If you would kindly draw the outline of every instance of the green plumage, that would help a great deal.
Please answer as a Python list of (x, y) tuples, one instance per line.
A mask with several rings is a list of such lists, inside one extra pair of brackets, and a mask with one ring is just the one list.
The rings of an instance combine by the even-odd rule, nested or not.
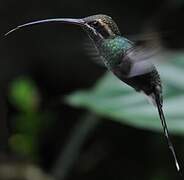
[(100, 42), (97, 44), (100, 54), (100, 55), (104, 57), (104, 64), (108, 67), (106, 68), (111, 69), (118, 65), (121, 62), (122, 58), (122, 57), (128, 49), (130, 49), (133, 45), (133, 43), (127, 39), (119, 36), (118, 36), (114, 38), (105, 39)]

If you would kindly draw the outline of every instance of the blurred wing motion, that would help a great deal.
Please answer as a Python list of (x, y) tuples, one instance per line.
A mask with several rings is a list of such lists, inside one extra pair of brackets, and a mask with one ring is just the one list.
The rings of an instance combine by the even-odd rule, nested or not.
[(86, 53), (90, 58), (91, 60), (102, 67), (106, 68), (105, 67), (103, 57), (101, 56), (98, 50), (91, 40), (87, 39), (85, 39), (85, 41), (83, 43), (84, 49)]
[(150, 72), (153, 70), (154, 66), (159, 66), (160, 63), (166, 63), (173, 60), (176, 56), (180, 54), (184, 54), (184, 49), (180, 48), (181, 49), (174, 49), (166, 47), (165, 43), (164, 43), (163, 39), (174, 35), (172, 31), (162, 32), (150, 31), (152, 32), (147, 32), (141, 35), (136, 35), (128, 36), (128, 38), (134, 42), (134, 47), (130, 49), (125, 53), (127, 57), (131, 63), (131, 68), (128, 77), (132, 77), (145, 74)]
[(137, 41), (132, 48), (128, 50), (127, 51), (123, 58), (124, 58), (125, 61), (127, 59), (131, 64), (131, 66), (127, 75), (128, 77), (132, 77), (142, 75), (150, 72), (155, 69), (154, 65), (158, 64), (166, 59), (167, 51), (162, 48), (161, 44), (153, 41)]

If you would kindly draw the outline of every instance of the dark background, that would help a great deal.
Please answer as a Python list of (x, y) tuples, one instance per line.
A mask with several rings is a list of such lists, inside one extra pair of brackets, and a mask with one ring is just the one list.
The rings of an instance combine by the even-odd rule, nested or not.
[[(25, 29), (14, 33), (0, 42), (0, 71), (1, 113), (2, 151), (12, 153), (7, 146), (7, 137), (11, 136), (13, 132), (12, 119), (17, 113), (17, 109), (8, 101), (9, 83), (18, 77), (29, 77), (35, 82), (39, 90), (41, 98), (41, 111), (48, 111), (52, 113), (54, 121), (50, 127), (40, 136), (39, 153), (40, 158), (38, 163), (46, 172), (50, 172), (52, 166), (57, 158), (59, 153), (67, 142), (67, 139), (74, 126), (78, 123), (81, 116), (85, 110), (72, 108), (61, 102), (63, 96), (76, 90), (91, 87), (96, 81), (106, 70), (91, 61), (84, 51), (83, 45), (86, 35), (80, 28), (68, 25), (51, 24), (53, 25), (40, 25)], [(172, 50), (178, 50), (183, 48), (183, 14), (184, 10), (182, 1), (141, 0), (137, 1), (133, 0), (112, 1), (98, 0), (88, 1), (84, 0), (72, 1), (60, 0), (50, 1), (44, 0), (20, 1), (0, 0), (0, 34), (2, 35), (12, 28), (20, 24), (40, 19), (62, 17), (83, 17), (100, 13), (110, 15), (118, 24), (122, 34), (129, 35), (139, 34), (147, 29), (152, 28), (158, 31), (161, 35), (164, 45)], [(163, 137), (156, 133), (135, 129), (127, 126), (123, 126), (109, 121), (102, 121), (92, 134), (84, 146), (80, 156), (77, 159), (68, 177), (68, 179), (124, 179), (128, 180), (147, 179), (154, 180), (175, 179), (179, 178), (166, 145)], [(179, 137), (173, 137), (173, 140), (178, 150), (181, 145)], [(169, 32), (169, 36), (162, 36), (162, 32)], [(182, 158), (182, 150), (178, 152), (178, 156)], [(4, 124), (6, 120), (8, 126), (5, 130)], [(158, 138), (158, 142), (154, 141)]]

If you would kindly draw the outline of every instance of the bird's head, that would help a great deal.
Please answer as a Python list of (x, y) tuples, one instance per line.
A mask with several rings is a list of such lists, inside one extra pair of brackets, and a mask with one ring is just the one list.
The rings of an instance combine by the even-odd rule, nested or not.
[(83, 27), (87, 32), (88, 34), (93, 40), (104, 39), (115, 37), (115, 36), (120, 35), (120, 31), (119, 31), (118, 27), (114, 21), (110, 16), (104, 15), (94, 15), (84, 18), (83, 21), (85, 22)]

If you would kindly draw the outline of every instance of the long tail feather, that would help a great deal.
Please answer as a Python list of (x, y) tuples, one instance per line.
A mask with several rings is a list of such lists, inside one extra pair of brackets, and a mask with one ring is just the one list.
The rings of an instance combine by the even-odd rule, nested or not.
[(169, 134), (167, 125), (164, 114), (162, 107), (162, 103), (160, 102), (160, 98), (157, 94), (156, 96), (156, 103), (160, 118), (164, 132), (165, 137), (166, 137), (169, 148), (171, 151), (173, 155), (175, 163), (175, 165), (177, 169), (177, 171), (180, 171), (180, 168), (176, 155), (173, 144), (172, 144)]

